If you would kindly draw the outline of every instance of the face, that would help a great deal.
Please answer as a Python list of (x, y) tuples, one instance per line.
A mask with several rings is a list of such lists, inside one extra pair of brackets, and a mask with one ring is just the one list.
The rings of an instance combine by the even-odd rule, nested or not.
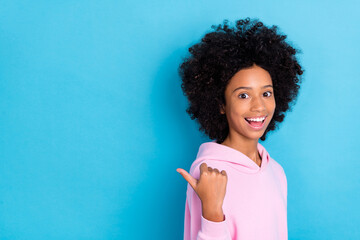
[[(273, 116), (276, 106), (272, 84), (272, 80), (270, 74), (264, 69), (254, 64), (251, 68), (242, 69), (231, 78), (226, 88), (225, 93), (226, 106), (222, 106), (220, 110), (221, 114), (226, 114), (229, 126), (229, 134), (232, 138), (237, 137), (257, 140), (262, 136), (271, 120)], [(257, 117), (262, 117), (266, 117), (262, 124), (258, 123), (251, 125), (246, 119)]]

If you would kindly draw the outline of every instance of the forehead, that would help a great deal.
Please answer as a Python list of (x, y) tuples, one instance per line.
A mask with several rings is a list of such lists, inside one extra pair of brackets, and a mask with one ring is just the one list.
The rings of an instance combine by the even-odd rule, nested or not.
[(259, 88), (265, 85), (272, 84), (272, 80), (270, 75), (269, 72), (262, 68), (256, 65), (253, 66), (253, 67), (240, 70), (231, 78), (228, 84), (228, 88), (233, 89), (231, 88), (244, 87)]

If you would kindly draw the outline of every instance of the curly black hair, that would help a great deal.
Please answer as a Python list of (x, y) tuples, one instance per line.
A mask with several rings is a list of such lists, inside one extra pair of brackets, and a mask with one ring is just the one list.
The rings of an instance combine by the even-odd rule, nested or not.
[(229, 129), (226, 115), (220, 113), (219, 106), (225, 105), (225, 89), (233, 75), (242, 69), (248, 68), (256, 64), (269, 72), (273, 83), (276, 106), (273, 117), (264, 133), (260, 139), (264, 142), (267, 133), (277, 128), (277, 124), (283, 121), (285, 111), (290, 111), (297, 98), (301, 80), (300, 76), (304, 71), (295, 56), (300, 50), (296, 49), (284, 40), (288, 37), (279, 33), (277, 26), (267, 27), (257, 19), (246, 18), (236, 21), (236, 27), (231, 27), (226, 18), (222, 24), (210, 26), (214, 31), (207, 33), (200, 41), (189, 48), (190, 56), (184, 58), (179, 68), (179, 74), (182, 80), (181, 87), (189, 102), (189, 106), (186, 110), (192, 120), (196, 119), (200, 125), (199, 130), (204, 132), (211, 139), (215, 139), (217, 143), (223, 142), (229, 133)]

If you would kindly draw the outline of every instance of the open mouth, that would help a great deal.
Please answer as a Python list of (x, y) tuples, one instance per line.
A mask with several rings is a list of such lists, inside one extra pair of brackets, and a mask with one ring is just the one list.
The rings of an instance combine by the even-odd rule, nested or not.
[(248, 123), (249, 125), (255, 129), (261, 129), (263, 126), (266, 119), (266, 117), (261, 121), (251, 121), (245, 118), (245, 119)]
[(245, 118), (245, 119), (249, 124), (256, 123), (260, 124), (264, 123), (264, 122), (266, 118), (263, 118), (265, 119), (260, 122), (258, 121), (249, 121), (249, 120)]

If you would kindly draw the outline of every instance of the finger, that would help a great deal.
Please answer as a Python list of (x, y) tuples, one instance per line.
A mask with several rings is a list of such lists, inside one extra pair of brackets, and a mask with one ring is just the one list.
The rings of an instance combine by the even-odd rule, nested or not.
[(199, 168), (200, 168), (200, 175), (208, 169), (207, 165), (205, 162), (201, 164)]
[(193, 178), (186, 170), (179, 168), (178, 167), (176, 171), (180, 173), (183, 177), (191, 186), (194, 190), (195, 190), (197, 183), (197, 179)]

